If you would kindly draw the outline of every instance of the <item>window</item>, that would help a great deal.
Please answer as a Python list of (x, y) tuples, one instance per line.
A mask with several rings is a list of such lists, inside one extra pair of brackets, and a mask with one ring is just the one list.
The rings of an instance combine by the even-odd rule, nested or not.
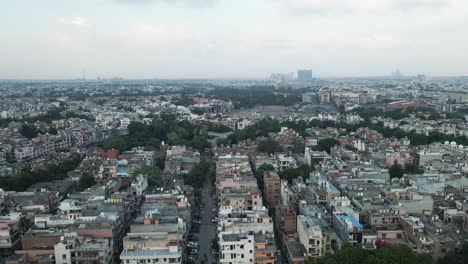
[(67, 257), (66, 254), (63, 254), (62, 256), (62, 260), (63, 258), (64, 260), (68, 258)]
[(240, 245), (240, 248), (243, 249), (244, 249), (244, 245)]

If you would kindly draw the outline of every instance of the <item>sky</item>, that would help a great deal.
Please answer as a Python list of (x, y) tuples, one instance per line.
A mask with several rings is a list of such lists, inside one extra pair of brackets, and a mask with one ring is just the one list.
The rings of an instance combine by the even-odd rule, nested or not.
[(348, 77), (385, 76), (398, 69), (405, 75), (425, 74), (431, 76), (468, 76), (468, 1), (464, 0), (39, 0), (0, 1), (0, 79), (61, 79), (80, 78), (84, 70), (87, 78), (103, 77), (144, 78), (264, 78), (271, 73), (295, 72), (299, 69), (312, 69), (315, 77)]

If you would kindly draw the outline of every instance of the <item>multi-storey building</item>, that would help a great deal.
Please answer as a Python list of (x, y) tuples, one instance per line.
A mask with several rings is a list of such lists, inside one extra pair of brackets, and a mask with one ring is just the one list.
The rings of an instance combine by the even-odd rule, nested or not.
[(105, 239), (86, 239), (75, 234), (70, 234), (63, 237), (63, 239), (54, 246), (55, 258), (56, 264), (76, 264), (80, 263), (103, 264), (109, 264), (113, 263), (113, 249), (111, 240)]
[(281, 181), (279, 176), (276, 172), (272, 171), (265, 171), (264, 174), (264, 192), (265, 198), (268, 208), (273, 209), (277, 206), (280, 200), (281, 192)]
[(311, 217), (302, 215), (297, 215), (297, 230), (299, 241), (305, 248), (308, 256), (315, 258), (321, 257), (325, 255), (326, 247), (326, 242), (325, 235), (320, 225), (315, 223)]
[(255, 257), (254, 251), (255, 249), (255, 238), (253, 232), (235, 234), (228, 232), (219, 232), (218, 235), (220, 250), (220, 257), (219, 262), (222, 263), (235, 264), (254, 263)]

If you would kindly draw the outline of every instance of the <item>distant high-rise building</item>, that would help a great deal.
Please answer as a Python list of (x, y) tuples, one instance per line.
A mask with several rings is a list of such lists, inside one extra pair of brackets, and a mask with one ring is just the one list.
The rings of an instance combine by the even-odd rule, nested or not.
[(399, 78), (403, 77), (403, 76), (398, 68), (395, 72), (392, 72), (391, 76), (394, 78)]
[(298, 70), (297, 76), (297, 80), (300, 81), (311, 81), (312, 79), (312, 70)]

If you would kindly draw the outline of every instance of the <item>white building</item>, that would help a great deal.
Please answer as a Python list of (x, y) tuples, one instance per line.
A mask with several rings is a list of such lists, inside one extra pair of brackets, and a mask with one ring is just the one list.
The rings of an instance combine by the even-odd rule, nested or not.
[(132, 188), (134, 194), (139, 195), (139, 196), (144, 194), (145, 191), (148, 187), (148, 183), (147, 176), (145, 175), (139, 174), (134, 180), (131, 184), (131, 188)]
[(278, 164), (280, 172), (281, 171), (286, 170), (286, 169), (295, 167), (297, 166), (297, 162), (293, 157), (289, 155), (284, 153), (281, 153), (277, 155)]
[(220, 256), (219, 263), (239, 264), (250, 263), (254, 263), (254, 248), (255, 242), (253, 233), (247, 233), (235, 234), (223, 232), (219, 232), (218, 236), (219, 238), (220, 252)]
[(169, 263), (182, 263), (182, 251), (180, 247), (176, 246), (170, 246), (166, 248), (146, 248), (130, 249), (126, 249), (121, 253), (120, 258), (123, 264), (129, 264), (152, 263), (164, 264)]

